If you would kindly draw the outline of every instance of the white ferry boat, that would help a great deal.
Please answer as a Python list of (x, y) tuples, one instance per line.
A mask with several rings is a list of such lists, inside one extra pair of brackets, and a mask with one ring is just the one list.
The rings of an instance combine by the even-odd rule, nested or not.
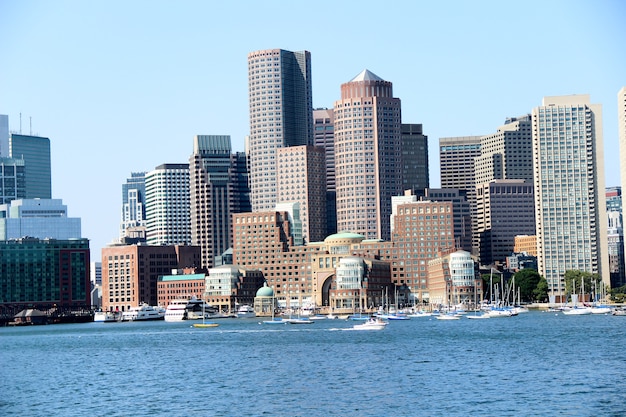
[(127, 311), (123, 311), (121, 319), (123, 321), (136, 321), (159, 320), (163, 320), (165, 316), (166, 310), (162, 307), (159, 306), (155, 307), (144, 303), (137, 307), (132, 307)]

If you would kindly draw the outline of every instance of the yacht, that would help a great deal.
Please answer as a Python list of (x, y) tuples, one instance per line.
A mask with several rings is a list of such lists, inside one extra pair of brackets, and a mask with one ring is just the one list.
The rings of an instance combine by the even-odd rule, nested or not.
[(132, 307), (127, 311), (122, 312), (121, 321), (136, 321), (159, 320), (163, 320), (165, 316), (166, 310), (165, 308), (158, 306), (151, 306), (145, 303), (141, 305), (136, 307)]
[(94, 322), (117, 322), (121, 320), (122, 312), (118, 310), (114, 311), (96, 311), (94, 314)]
[(199, 320), (205, 318), (214, 318), (220, 314), (214, 306), (208, 304), (203, 300), (193, 297), (190, 299), (174, 299), (168, 306), (165, 313), (165, 321), (172, 322), (177, 322), (185, 320)]
[(249, 305), (241, 305), (238, 309), (236, 313), (236, 317), (241, 318), (251, 318), (256, 317), (256, 315), (253, 307)]

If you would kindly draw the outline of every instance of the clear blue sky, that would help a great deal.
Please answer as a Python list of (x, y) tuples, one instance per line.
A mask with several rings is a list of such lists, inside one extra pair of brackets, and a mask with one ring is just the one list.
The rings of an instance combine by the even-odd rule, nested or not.
[(340, 85), (366, 68), (394, 84), (394, 95), (402, 100), (402, 118), (404, 123), (422, 123), (430, 142), (431, 186), (439, 186), (438, 142), (440, 137), (490, 134), (508, 117), (524, 115), (540, 104), (545, 95), (591, 94), (591, 102), (603, 104), (606, 186), (620, 185), (617, 128), (617, 91), (626, 84), (626, 2), (620, 0), (488, 1), (221, 1), (140, 1), (99, 0), (63, 1), (0, 0), (0, 114), (9, 114), (10, 130), (20, 130), (31, 133), (51, 139), (53, 198), (62, 198), (72, 217), (81, 217), (83, 236), (91, 240), (92, 260), (100, 260), (101, 248), (118, 236), (121, 208), (121, 187), (131, 172), (148, 171), (163, 163), (185, 163), (192, 152), (192, 137), (197, 134), (231, 134), (234, 150), (243, 150), (244, 136), (248, 133), (247, 54), (253, 50), (277, 48), (311, 51), (314, 107), (331, 107), (340, 96)]

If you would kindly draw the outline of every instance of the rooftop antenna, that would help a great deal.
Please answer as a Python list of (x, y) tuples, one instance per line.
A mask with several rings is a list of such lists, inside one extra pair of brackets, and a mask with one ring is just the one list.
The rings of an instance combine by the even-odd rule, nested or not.
[(22, 134), (22, 114), (20, 111), (20, 134)]
[(29, 116), (30, 128), (30, 136), (32, 136), (32, 116)]

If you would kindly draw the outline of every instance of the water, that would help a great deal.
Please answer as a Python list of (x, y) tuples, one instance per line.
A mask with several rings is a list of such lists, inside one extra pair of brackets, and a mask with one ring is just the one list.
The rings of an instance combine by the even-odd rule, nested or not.
[(532, 312), (511, 318), (447, 321), (423, 318), (391, 322), (384, 331), (351, 331), (352, 321), (323, 320), (311, 325), (261, 325), (258, 319), (222, 319), (218, 328), (194, 329), (188, 322), (96, 323), (0, 328), (0, 416), (428, 416), (623, 416), (626, 409), (626, 386), (625, 379), (626, 317), (604, 316), (565, 316), (553, 313)]

